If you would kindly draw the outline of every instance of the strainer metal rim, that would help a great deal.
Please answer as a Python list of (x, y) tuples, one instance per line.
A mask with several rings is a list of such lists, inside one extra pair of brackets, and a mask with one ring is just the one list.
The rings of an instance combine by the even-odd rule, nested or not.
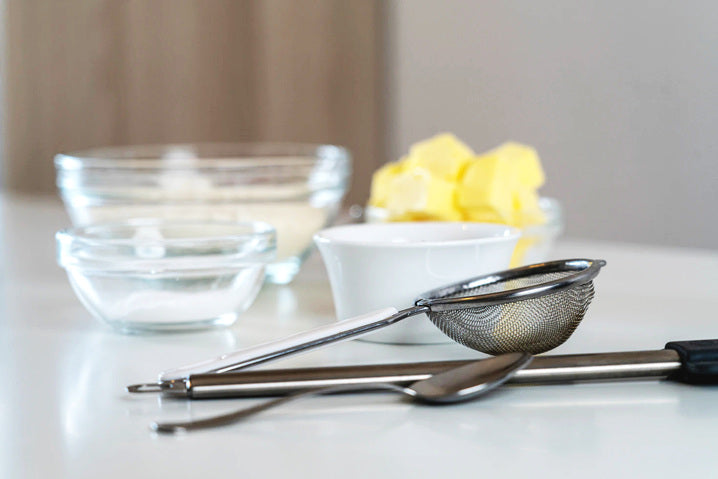
[[(577, 259), (567, 259), (534, 264), (493, 273), (480, 276), (428, 291), (420, 295), (415, 302), (416, 306), (425, 307), (434, 312), (490, 306), (523, 300), (558, 292), (579, 285), (592, 281), (606, 264), (605, 260)], [(559, 279), (548, 281), (535, 285), (498, 292), (467, 296), (447, 298), (447, 296), (459, 294), (464, 291), (506, 280), (516, 279), (532, 275), (554, 273), (567, 271), (577, 271), (575, 273)]]

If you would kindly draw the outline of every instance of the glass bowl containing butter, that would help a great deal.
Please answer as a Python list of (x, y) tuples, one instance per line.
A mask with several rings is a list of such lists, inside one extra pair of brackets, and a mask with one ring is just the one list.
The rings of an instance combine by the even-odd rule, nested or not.
[(56, 156), (57, 185), (73, 225), (81, 226), (132, 219), (151, 219), (244, 222), (249, 221), (263, 221), (271, 224), (277, 231), (277, 259), (267, 267), (267, 281), (279, 284), (289, 283), (298, 272), (302, 263), (311, 250), (313, 234), (331, 224), (337, 215), (351, 176), (351, 157), (347, 150), (339, 146), (271, 143), (241, 144), (174, 144), (100, 148)]
[(375, 172), (372, 179), (371, 195), (363, 216), (367, 222), (455, 221), (507, 224), (519, 228), (522, 232), (511, 262), (512, 267), (543, 261), (547, 259), (554, 241), (563, 231), (563, 218), (561, 206), (557, 200), (540, 196), (538, 190), (546, 180), (537, 151), (530, 146), (511, 142), (503, 144), (485, 153), (477, 154), (453, 135), (444, 133), (412, 145), (407, 155), (395, 162), (388, 163)]

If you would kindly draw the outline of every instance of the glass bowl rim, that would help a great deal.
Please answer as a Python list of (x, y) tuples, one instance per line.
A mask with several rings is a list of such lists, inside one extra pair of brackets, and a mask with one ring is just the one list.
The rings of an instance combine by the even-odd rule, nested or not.
[[(540, 209), (547, 215), (547, 222), (533, 225), (528, 225), (521, 227), (518, 226), (506, 225), (517, 228), (523, 231), (530, 229), (538, 229), (554, 227), (562, 228), (564, 219), (563, 214), (563, 207), (560, 201), (556, 198), (545, 196), (540, 196), (538, 201)], [(367, 205), (361, 208), (361, 214), (365, 222), (369, 215), (381, 215), (382, 212), (386, 212), (385, 208)], [(490, 223), (493, 224), (505, 224), (503, 223)]]
[[(60, 266), (67, 269), (106, 271), (171, 271), (194, 270), (218, 267), (227, 268), (259, 263), (266, 264), (272, 260), (276, 251), (276, 230), (271, 224), (260, 221), (228, 222), (224, 221), (189, 221), (146, 219), (130, 219), (130, 220), (65, 228), (56, 233), (57, 261)], [(132, 227), (163, 227), (200, 227), (204, 226), (239, 227), (248, 231), (234, 234), (188, 236), (179, 238), (132, 238), (94, 237), (90, 234), (93, 230), (100, 231)], [(189, 255), (205, 252), (214, 247), (232, 245), (246, 245), (256, 241), (256, 248), (249, 251), (233, 251), (204, 256), (164, 256), (157, 258), (145, 258), (132, 254), (104, 257), (93, 254), (93, 250), (105, 248), (135, 248), (139, 246), (162, 247), (184, 247)], [(82, 256), (79, 252), (87, 253)]]
[[(351, 163), (351, 155), (348, 149), (342, 146), (331, 144), (291, 142), (198, 142), (196, 143), (163, 143), (97, 147), (57, 154), (54, 159), (55, 167), (59, 170), (74, 170), (88, 168), (137, 169), (239, 169), (255, 167), (282, 166), (312, 166), (319, 160), (330, 159), (337, 163), (339, 168), (348, 167)], [(174, 162), (171, 157), (162, 157), (173, 149), (191, 152), (189, 157), (178, 156)]]

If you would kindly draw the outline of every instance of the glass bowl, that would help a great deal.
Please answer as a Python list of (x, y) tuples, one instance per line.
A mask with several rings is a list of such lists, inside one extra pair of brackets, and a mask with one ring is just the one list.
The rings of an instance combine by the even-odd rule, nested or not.
[[(539, 200), (539, 205), (546, 218), (546, 223), (527, 226), (520, 228), (522, 234), (515, 248), (511, 261), (511, 267), (516, 267), (546, 261), (557, 238), (564, 232), (564, 219), (561, 205), (558, 200), (542, 196)], [(384, 209), (371, 206), (367, 206), (363, 212), (364, 220), (369, 223), (384, 222), (390, 221), (388, 212)]]
[(266, 223), (179, 222), (154, 220), (130, 220), (111, 224), (100, 224), (63, 230), (56, 234), (58, 264), (65, 269), (73, 289), (86, 308), (97, 318), (124, 332), (188, 330), (231, 325), (253, 302), (263, 283), (266, 264), (274, 258), (276, 239), (274, 227)]
[(267, 269), (267, 280), (280, 284), (289, 283), (298, 272), (303, 261), (312, 249), (312, 235), (332, 223), (340, 208), (351, 174), (351, 159), (348, 151), (337, 145), (259, 144), (212, 144), (156, 145), (102, 148), (55, 156), (57, 185), (73, 225), (80, 226), (137, 218), (230, 221), (264, 221), (273, 225), (277, 232), (277, 258)]
[(539, 198), (539, 206), (543, 212), (546, 218), (546, 222), (541, 224), (526, 226), (522, 228), (522, 235), (518, 242), (512, 258), (511, 266), (515, 267), (547, 261), (550, 257), (550, 254), (556, 240), (564, 232), (564, 220), (563, 211), (560, 202), (556, 199), (545, 197)]

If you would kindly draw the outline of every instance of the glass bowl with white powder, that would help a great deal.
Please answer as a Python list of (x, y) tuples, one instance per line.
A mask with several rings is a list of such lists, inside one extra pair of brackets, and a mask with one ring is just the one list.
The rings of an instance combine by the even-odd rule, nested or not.
[(56, 234), (58, 264), (65, 269), (73, 289), (80, 300), (93, 316), (124, 332), (192, 330), (231, 325), (254, 301), (263, 283), (266, 265), (274, 259), (276, 248), (275, 230), (271, 225), (261, 222), (244, 222), (240, 223), (149, 220), (130, 220), (120, 222), (65, 229)]
[(331, 145), (272, 143), (174, 144), (99, 148), (55, 156), (57, 185), (73, 225), (80, 226), (130, 219), (174, 219), (208, 221), (261, 221), (271, 223), (277, 231), (277, 258), (267, 269), (267, 280), (281, 285), (291, 282), (313, 246), (312, 235), (332, 223), (337, 216), (351, 176), (351, 156), (345, 148)]

